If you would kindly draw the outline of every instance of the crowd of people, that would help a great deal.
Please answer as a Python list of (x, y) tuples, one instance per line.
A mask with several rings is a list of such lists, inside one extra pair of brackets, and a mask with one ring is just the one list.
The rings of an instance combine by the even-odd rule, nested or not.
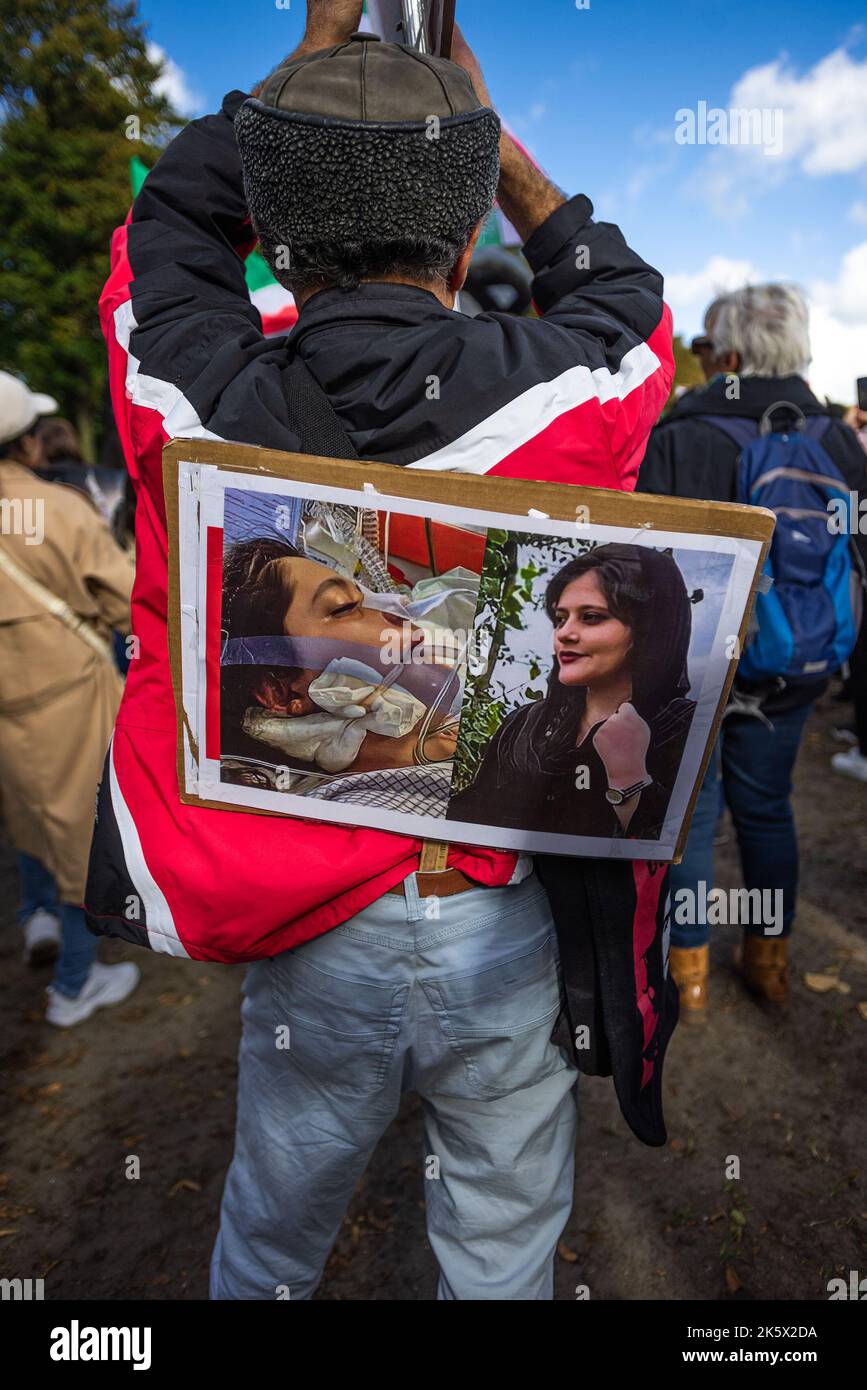
[[(745, 923), (739, 966), (748, 989), (772, 1004), (787, 998), (787, 946), (797, 915), (798, 854), (791, 779), (807, 720), (834, 678), (855, 708), (851, 725), (841, 709), (836, 774), (867, 783), (867, 645), (857, 616), (867, 537), (850, 536), (851, 642), (836, 593), (834, 663), (796, 679), (790, 662), (738, 675), (696, 806), (684, 860), (675, 867), (516, 854), (453, 844), (435, 865), (420, 842), (393, 833), (182, 806), (177, 793), (174, 706), (166, 643), (167, 555), (161, 445), (184, 433), (327, 455), (333, 416), (357, 457), (422, 467), (433, 453), (457, 469), (722, 502), (744, 501), (743, 469), (769, 437), (793, 444), (792, 479), (813, 465), (856, 499), (867, 492), (867, 414), (822, 403), (809, 388), (808, 306), (792, 285), (753, 285), (714, 299), (694, 347), (707, 381), (667, 406), (675, 368), (662, 279), (580, 195), (567, 198), (502, 130), (477, 61), (457, 31), (451, 61), (413, 54), (358, 32), (361, 0), (310, 0), (302, 45), (250, 94), (230, 93), (219, 112), (182, 130), (150, 175), (123, 230), (101, 306), (116, 388), (113, 404), (136, 497), (137, 573), (113, 484), (90, 465), (53, 399), (0, 372), (0, 789), (5, 826), (19, 858), (23, 946), (33, 967), (54, 966), (45, 1019), (66, 1029), (129, 997), (140, 979), (137, 965), (96, 961), (99, 933), (195, 959), (247, 961), (236, 1137), (212, 1268), (213, 1298), (312, 1297), (357, 1180), (408, 1086), (424, 1096), (427, 1151), (441, 1156), (449, 1181), (428, 1186), (428, 1232), (441, 1269), (439, 1298), (550, 1298), (553, 1252), (573, 1197), (577, 1073), (613, 1074), (625, 1120), (644, 1143), (662, 1144), (662, 1061), (676, 1015), (702, 1021), (709, 1011), (707, 915), (679, 923), (665, 910), (669, 894), (712, 884), (720, 817), (731, 814), (746, 888), (783, 892), (782, 924)], [(536, 312), (462, 314), (459, 296), (494, 196), (523, 241)], [(288, 339), (264, 340), (242, 276), (252, 223), (266, 259), (299, 304), (299, 324)], [(304, 367), (326, 423), (317, 426), (282, 388), (288, 363)], [(639, 994), (634, 965), (639, 929), (647, 993)], [(275, 1048), (274, 1023), (291, 1023), (291, 1047)]]
[[(653, 431), (640, 471), (638, 489), (646, 492), (724, 502), (744, 501), (739, 476), (745, 445), (760, 437), (761, 421), (799, 433), (812, 425), (825, 470), (858, 499), (864, 495), (867, 461), (867, 416), (855, 406), (844, 412), (818, 400), (806, 381), (811, 357), (807, 303), (796, 286), (771, 284), (750, 286), (717, 298), (706, 310), (704, 335), (693, 342), (708, 384), (683, 394)], [(752, 679), (739, 674), (694, 812), (686, 856), (670, 870), (671, 891), (699, 896), (699, 884), (714, 884), (714, 839), (725, 807), (730, 812), (747, 890), (781, 890), (783, 910), (780, 934), (766, 935), (766, 921), (747, 922), (738, 961), (747, 986), (761, 998), (781, 1003), (788, 994), (787, 943), (795, 920), (798, 876), (798, 844), (791, 802), (792, 776), (805, 725), (835, 670), (809, 679), (787, 679), (783, 667)], [(683, 1018), (698, 1022), (708, 1018), (708, 914), (696, 912), (689, 923), (672, 916), (670, 962), (680, 988)], [(847, 650), (846, 673), (861, 732), (860, 742), (832, 758), (835, 771), (867, 782), (867, 744), (863, 737), (867, 688), (864, 683), (863, 630), (855, 650)], [(846, 582), (858, 596), (867, 560), (867, 537), (854, 528), (843, 544), (852, 551)], [(802, 591), (821, 590), (822, 574), (802, 574)], [(832, 513), (827, 510), (816, 522), (827, 533)]]

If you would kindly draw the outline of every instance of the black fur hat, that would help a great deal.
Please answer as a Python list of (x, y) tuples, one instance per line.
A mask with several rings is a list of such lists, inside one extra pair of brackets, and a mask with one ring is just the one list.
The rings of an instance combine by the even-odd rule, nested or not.
[(500, 121), (494, 111), (481, 106), (465, 71), (452, 63), (359, 34), (343, 46), (309, 56), (273, 74), (258, 97), (247, 100), (234, 118), (249, 210), (264, 253), (277, 279), (286, 284), (304, 283), (312, 247), (317, 265), (330, 259), (351, 270), (354, 250), (362, 262), (375, 242), (385, 263), (375, 269), (398, 268), (423, 247), (428, 258), (452, 264), (475, 227), (492, 208), (499, 172)]

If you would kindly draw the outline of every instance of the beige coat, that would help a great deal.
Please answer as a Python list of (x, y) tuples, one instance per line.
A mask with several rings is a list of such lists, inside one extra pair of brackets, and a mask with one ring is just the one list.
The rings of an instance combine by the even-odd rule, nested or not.
[[(107, 662), (0, 570), (0, 793), (3, 813), (15, 847), (36, 856), (55, 875), (61, 900), (80, 904), (84, 891), (97, 787), (122, 690), (121, 678)], [(0, 544), (16, 562), (107, 637), (112, 627), (129, 633), (129, 603), (134, 571), (132, 559), (118, 546), (94, 505), (74, 488), (42, 481), (27, 466), (0, 458)], [(37, 540), (31, 545), (22, 529)]]

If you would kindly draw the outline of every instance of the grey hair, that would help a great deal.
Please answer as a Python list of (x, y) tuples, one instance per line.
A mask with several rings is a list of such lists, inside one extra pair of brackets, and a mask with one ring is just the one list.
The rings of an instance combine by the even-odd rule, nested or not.
[(705, 316), (706, 331), (712, 340), (716, 357), (735, 352), (740, 356), (739, 374), (743, 376), (776, 377), (805, 376), (811, 359), (808, 306), (802, 291), (793, 284), (771, 283), (746, 287), (721, 296), (710, 305)]

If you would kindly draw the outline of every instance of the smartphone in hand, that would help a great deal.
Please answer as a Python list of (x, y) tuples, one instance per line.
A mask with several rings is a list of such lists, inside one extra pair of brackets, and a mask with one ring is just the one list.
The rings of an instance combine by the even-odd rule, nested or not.
[(859, 410), (867, 412), (867, 376), (857, 379), (856, 383), (857, 393), (857, 402)]

